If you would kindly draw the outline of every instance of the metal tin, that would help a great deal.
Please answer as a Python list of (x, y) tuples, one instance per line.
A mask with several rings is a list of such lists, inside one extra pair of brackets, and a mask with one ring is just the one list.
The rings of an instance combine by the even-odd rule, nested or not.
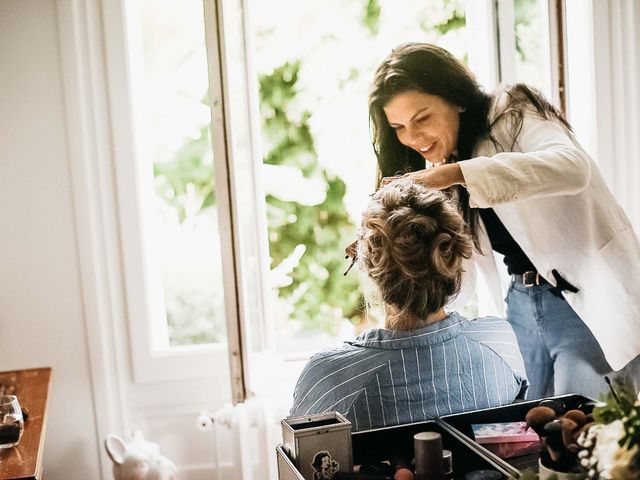
[(281, 421), (283, 436), (283, 449), (301, 474), (305, 480), (330, 480), (337, 471), (349, 473), (353, 471), (353, 464), (351, 434), (351, 424), (340, 412), (327, 412), (318, 414), (286, 418)]

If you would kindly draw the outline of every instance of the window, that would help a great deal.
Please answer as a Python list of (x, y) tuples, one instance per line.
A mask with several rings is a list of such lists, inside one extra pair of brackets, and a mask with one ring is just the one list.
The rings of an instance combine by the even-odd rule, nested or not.
[[(121, 187), (120, 199), (137, 206), (135, 214), (122, 220), (127, 234), (130, 298), (135, 313), (152, 321), (131, 326), (133, 342), (148, 344), (147, 352), (136, 360), (143, 377), (152, 378), (158, 359), (206, 355), (219, 366), (227, 335), (237, 401), (244, 397), (251, 366), (272, 370), (284, 368), (273, 358), (305, 359), (307, 354), (356, 334), (378, 320), (365, 314), (356, 271), (345, 277), (344, 247), (354, 238), (356, 225), (374, 184), (375, 163), (368, 132), (367, 93), (374, 69), (393, 46), (406, 41), (436, 42), (467, 62), (488, 91), (500, 82), (525, 80), (549, 92), (549, 73), (534, 78), (532, 72), (550, 71), (550, 54), (541, 55), (550, 44), (540, 40), (549, 29), (542, 0), (465, 1), (461, 0), (409, 0), (401, 6), (380, 0), (306, 2), (241, 0), (205, 0), (203, 11), (199, 2), (134, 0), (139, 13), (130, 15), (129, 53), (133, 56), (131, 77), (147, 83), (133, 83), (137, 146), (134, 176), (140, 182)], [(254, 382), (267, 377), (253, 373)]]
[(139, 28), (131, 28), (130, 51), (140, 53), (132, 63), (134, 83), (133, 93), (136, 127), (137, 160), (140, 166), (140, 188), (143, 198), (142, 220), (146, 229), (143, 233), (151, 274), (151, 302), (161, 306), (153, 319), (158, 347), (218, 343), (226, 341), (221, 254), (213, 156), (210, 135), (211, 116), (208, 98), (208, 76), (202, 3), (197, 1), (159, 3), (147, 0), (136, 0), (137, 13), (134, 17)]
[(120, 62), (127, 68), (117, 70), (126, 82), (119, 93), (128, 100), (130, 133), (120, 138), (118, 144), (120, 154), (116, 156), (117, 182), (129, 322), (135, 381), (140, 382), (211, 377), (211, 363), (219, 365), (213, 375), (223, 378), (227, 369), (226, 328), (228, 297), (233, 297), (235, 276), (223, 252), (232, 240), (228, 234), (229, 216), (226, 190), (217, 184), (226, 182), (226, 175), (219, 175), (217, 165), (224, 161), (224, 155), (212, 148), (211, 135), (212, 130), (203, 6), (198, 0), (157, 2), (132, 0), (125, 3), (126, 31), (124, 36), (127, 42)]
[(501, 81), (509, 83), (526, 83), (537, 88), (558, 106), (564, 109), (560, 96), (563, 81), (560, 68), (562, 61), (561, 55), (564, 49), (561, 44), (563, 37), (559, 24), (560, 7), (551, 8), (551, 4), (556, 3), (545, 0), (503, 0), (498, 3), (498, 16), (500, 24), (499, 36), (501, 67)]

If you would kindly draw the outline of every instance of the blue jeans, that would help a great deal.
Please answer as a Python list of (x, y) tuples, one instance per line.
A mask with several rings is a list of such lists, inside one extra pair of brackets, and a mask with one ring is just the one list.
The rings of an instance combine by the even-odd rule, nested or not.
[(553, 295), (549, 290), (553, 287), (548, 284), (528, 287), (519, 282), (512, 282), (506, 297), (507, 307), (507, 319), (514, 329), (523, 356), (530, 385), (527, 398), (533, 399), (570, 393), (577, 393), (597, 399), (609, 391), (603, 375), (613, 379), (617, 376), (624, 376), (637, 390), (640, 383), (640, 355), (619, 373), (613, 373), (599, 345), (589, 329), (564, 299)]

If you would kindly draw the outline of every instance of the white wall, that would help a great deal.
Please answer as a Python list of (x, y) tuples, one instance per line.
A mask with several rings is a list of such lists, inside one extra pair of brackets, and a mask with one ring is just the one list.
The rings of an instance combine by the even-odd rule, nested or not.
[(0, 357), (0, 370), (47, 366), (53, 367), (53, 388), (44, 461), (47, 467), (47, 479), (54, 480), (96, 478), (99, 454), (96, 439), (96, 413), (94, 409), (91, 385), (72, 202), (61, 78), (60, 54), (58, 47), (55, 2), (51, 0), (1, 0), (0, 5)]
[[(162, 452), (178, 464), (183, 480), (222, 478), (233, 465), (229, 454), (216, 465), (216, 437), (213, 431), (203, 433), (196, 430), (196, 416), (205, 408), (215, 411), (231, 399), (229, 382), (214, 383), (211, 379), (145, 384), (133, 383), (122, 270), (116, 223), (117, 207), (113, 192), (93, 196), (98, 179), (107, 186), (113, 183), (113, 158), (108, 93), (100, 29), (104, 4), (98, 0), (1, 0), (0, 5), (0, 235), (0, 370), (53, 366), (53, 384), (45, 446), (44, 466), (47, 480), (110, 479), (111, 465), (101, 443), (107, 433), (125, 434), (134, 423), (142, 427), (148, 438), (160, 444)], [(217, 432), (227, 451), (226, 430)], [(207, 368), (226, 371), (227, 363)]]

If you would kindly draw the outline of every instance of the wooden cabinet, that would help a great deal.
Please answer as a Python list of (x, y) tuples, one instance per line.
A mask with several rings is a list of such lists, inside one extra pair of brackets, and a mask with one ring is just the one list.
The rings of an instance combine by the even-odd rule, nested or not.
[(51, 386), (51, 368), (38, 368), (5, 372), (0, 372), (0, 384), (8, 386), (10, 393), (17, 395), (20, 405), (28, 411), (28, 419), (24, 424), (24, 431), (20, 443), (15, 447), (0, 451), (0, 480), (16, 479), (33, 480), (42, 480), (42, 464), (47, 415), (48, 402)]

